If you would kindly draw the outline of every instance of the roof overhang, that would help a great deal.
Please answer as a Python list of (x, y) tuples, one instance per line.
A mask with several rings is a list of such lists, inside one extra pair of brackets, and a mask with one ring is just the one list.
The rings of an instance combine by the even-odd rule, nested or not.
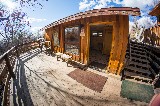
[(59, 25), (63, 23), (71, 21), (85, 18), (90, 17), (96, 16), (111, 15), (126, 15), (139, 16), (140, 14), (140, 10), (139, 8), (123, 7), (110, 7), (112, 8), (107, 8), (95, 9), (83, 12), (78, 13), (64, 18), (54, 22), (48, 25), (41, 29), (42, 30), (47, 29), (54, 26)]
[(160, 15), (160, 3), (156, 5), (150, 13), (149, 11), (149, 15), (156, 16)]

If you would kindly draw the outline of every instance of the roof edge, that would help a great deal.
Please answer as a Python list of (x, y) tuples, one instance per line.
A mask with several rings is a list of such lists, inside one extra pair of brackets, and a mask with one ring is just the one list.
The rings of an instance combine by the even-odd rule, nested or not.
[(50, 24), (41, 29), (42, 30), (58, 25), (63, 24), (63, 23), (71, 21), (80, 19), (90, 17), (96, 16), (109, 15), (128, 15), (139, 16), (140, 14), (140, 9), (136, 7), (135, 8), (129, 7), (112, 7), (108, 8), (104, 8), (98, 9), (89, 10), (84, 12), (80, 12), (73, 15), (71, 15), (67, 17), (60, 19), (57, 21), (53, 22)]

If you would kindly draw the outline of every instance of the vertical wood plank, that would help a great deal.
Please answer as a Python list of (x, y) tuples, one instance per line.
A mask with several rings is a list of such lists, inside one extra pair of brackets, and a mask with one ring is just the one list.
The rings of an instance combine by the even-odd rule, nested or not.
[(87, 39), (86, 51), (87, 49), (86, 54), (87, 57), (86, 64), (90, 63), (89, 62), (89, 58), (90, 46), (90, 26), (88, 22), (87, 25), (87, 35), (86, 33), (87, 37), (86, 39)]
[(117, 67), (118, 62), (117, 57), (118, 52), (119, 48), (119, 16), (116, 16), (116, 21), (113, 27), (113, 35), (112, 44), (111, 55), (109, 61), (108, 68), (109, 72), (114, 73), (116, 73)]
[(83, 39), (83, 63), (86, 64), (87, 64), (87, 45), (88, 47), (87, 42), (88, 38), (87, 40), (88, 33), (87, 28), (87, 22), (85, 25), (85, 35)]
[(116, 36), (119, 38), (118, 41), (118, 45), (116, 46), (118, 46), (116, 55), (117, 57), (116, 56), (117, 64), (115, 67), (116, 67), (116, 74), (119, 67), (119, 63), (121, 55), (123, 42), (123, 33), (124, 29), (123, 25), (124, 25), (123, 15), (120, 15), (119, 18), (119, 34)]
[(64, 25), (60, 25), (60, 47), (65, 49), (64, 46), (64, 30), (65, 30), (63, 26)]
[(123, 16), (124, 18), (123, 19), (123, 23), (122, 27), (125, 29), (123, 29), (123, 33), (122, 37), (123, 35), (122, 49), (120, 54), (121, 54), (118, 67), (117, 74), (119, 75), (121, 71), (124, 64), (125, 56), (128, 42), (129, 26), (129, 22), (128, 24), (129, 20), (129, 17), (127, 16)]

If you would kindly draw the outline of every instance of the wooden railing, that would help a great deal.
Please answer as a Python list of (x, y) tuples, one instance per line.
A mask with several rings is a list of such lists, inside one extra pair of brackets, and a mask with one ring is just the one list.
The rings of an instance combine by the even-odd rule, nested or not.
[(10, 94), (10, 88), (11, 78), (15, 78), (16, 77), (13, 71), (13, 70), (15, 63), (16, 58), (19, 57), (20, 54), (32, 49), (39, 47), (40, 42), (33, 41), (33, 42), (26, 43), (16, 46), (13, 47), (2, 55), (0, 57), (0, 105), (5, 106), (9, 106), (10, 104), (9, 96)]
[(154, 26), (154, 27), (147, 29), (144, 31), (144, 38), (143, 42), (150, 45), (155, 46), (160, 46), (160, 26)]
[(151, 68), (150, 66), (151, 73), (152, 71), (154, 75), (160, 74), (160, 49), (159, 49), (155, 47), (150, 46), (146, 46), (146, 50), (148, 57), (148, 59), (150, 63)]

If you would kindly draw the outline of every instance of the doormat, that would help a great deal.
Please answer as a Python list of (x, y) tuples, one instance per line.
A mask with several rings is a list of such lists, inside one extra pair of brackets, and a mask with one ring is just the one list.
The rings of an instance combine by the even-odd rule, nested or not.
[(127, 98), (133, 100), (144, 102), (149, 103), (152, 98), (154, 94), (154, 91), (152, 86), (138, 83), (126, 80), (124, 80), (122, 81), (121, 90), (121, 96), (125, 98)]
[(89, 67), (95, 69), (96, 70), (101, 69), (105, 69), (106, 68), (106, 64), (104, 64), (96, 62), (91, 62), (89, 65)]
[(105, 77), (94, 73), (86, 70), (87, 71), (84, 71), (80, 69), (75, 69), (75, 70), (69, 73), (68, 76), (69, 76), (78, 82), (82, 84), (86, 87), (93, 90), (99, 92), (99, 94), (102, 90), (107, 80), (107, 78)]

